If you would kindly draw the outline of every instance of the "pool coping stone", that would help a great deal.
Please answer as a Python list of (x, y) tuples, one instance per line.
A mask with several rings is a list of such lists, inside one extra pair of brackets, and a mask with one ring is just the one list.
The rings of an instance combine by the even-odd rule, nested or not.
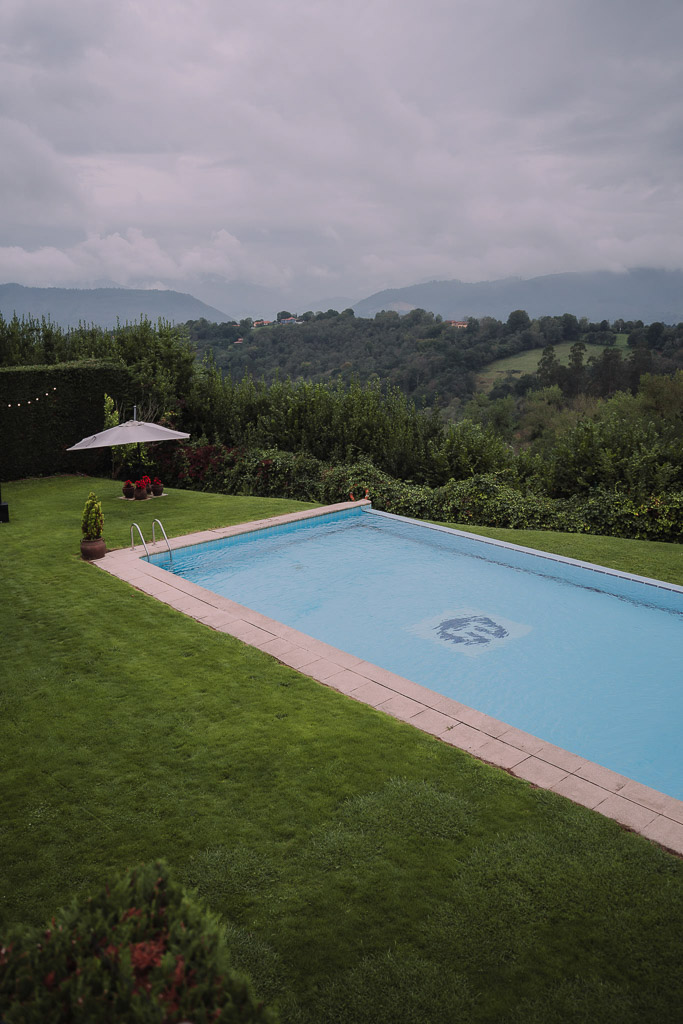
[[(535, 787), (544, 788), (591, 809), (683, 857), (683, 802), (563, 749), (389, 671), (307, 635), (197, 585), (146, 561), (142, 547), (112, 550), (92, 564), (203, 625), (229, 635), (256, 648), (320, 683), (400, 720), (509, 773)], [(363, 499), (198, 532), (168, 540), (171, 550), (306, 519), (371, 505)], [(168, 551), (165, 539), (146, 546), (151, 555)], [(602, 571), (594, 566), (555, 556), (559, 559)], [(454, 530), (461, 535), (482, 541), (478, 536)]]

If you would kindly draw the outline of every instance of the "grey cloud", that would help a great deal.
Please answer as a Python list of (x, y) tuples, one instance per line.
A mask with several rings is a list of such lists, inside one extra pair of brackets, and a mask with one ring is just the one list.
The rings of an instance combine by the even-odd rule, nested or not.
[(245, 280), (301, 291), (361, 295), (428, 277), (472, 279), (643, 264), (682, 267), (680, 160), (683, 71), (679, 56), (683, 11), (678, 1), (656, 0), (647, 7), (635, 0), (570, 0), (559, 6), (536, 0), (429, 0), (419, 8), (402, 0), (361, 3), (261, 0), (236, 9), (215, 0), (115, 5), (83, 0), (61, 9), (44, 0), (9, 0), (0, 10), (0, 90), (12, 154), (0, 172), (0, 202), (13, 212), (0, 231), (0, 275), (29, 284), (87, 284), (103, 278), (127, 285), (162, 283), (198, 292), (208, 279)]

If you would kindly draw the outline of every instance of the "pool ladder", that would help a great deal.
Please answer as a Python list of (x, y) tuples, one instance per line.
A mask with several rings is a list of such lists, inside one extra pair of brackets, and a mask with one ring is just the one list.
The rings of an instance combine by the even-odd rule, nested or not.
[[(148, 558), (150, 554), (146, 544), (140, 527), (137, 522), (133, 522), (130, 529), (131, 537), (131, 548), (133, 551), (135, 547), (134, 540), (134, 530), (137, 529), (139, 536)], [(158, 524), (162, 533), (168, 549), (172, 561), (172, 550), (163, 525), (159, 519), (154, 519), (152, 525), (152, 543), (156, 543), (155, 532), (155, 525)]]

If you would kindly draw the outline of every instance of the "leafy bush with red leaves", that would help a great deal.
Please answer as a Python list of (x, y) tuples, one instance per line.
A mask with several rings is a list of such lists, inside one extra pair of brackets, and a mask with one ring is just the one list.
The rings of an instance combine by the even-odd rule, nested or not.
[(140, 866), (115, 880), (94, 897), (74, 901), (69, 909), (59, 911), (47, 928), (24, 927), (0, 946), (0, 1004), (3, 1024), (54, 1024), (67, 1021), (77, 1024), (127, 1024), (134, 1021), (149, 1024), (178, 1024), (187, 1020), (195, 1024), (252, 1024), (276, 1024), (276, 1016), (253, 996), (246, 980), (230, 970), (228, 953), (217, 922), (185, 894), (181, 886), (171, 879), (163, 861)]

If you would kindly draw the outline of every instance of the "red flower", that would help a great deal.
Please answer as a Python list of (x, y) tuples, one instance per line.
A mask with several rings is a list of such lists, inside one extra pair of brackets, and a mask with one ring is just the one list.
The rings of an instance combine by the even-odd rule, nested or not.
[(131, 959), (131, 963), (136, 973), (142, 973), (153, 967), (159, 966), (165, 949), (165, 942), (163, 938), (157, 940), (145, 941), (130, 944)]

